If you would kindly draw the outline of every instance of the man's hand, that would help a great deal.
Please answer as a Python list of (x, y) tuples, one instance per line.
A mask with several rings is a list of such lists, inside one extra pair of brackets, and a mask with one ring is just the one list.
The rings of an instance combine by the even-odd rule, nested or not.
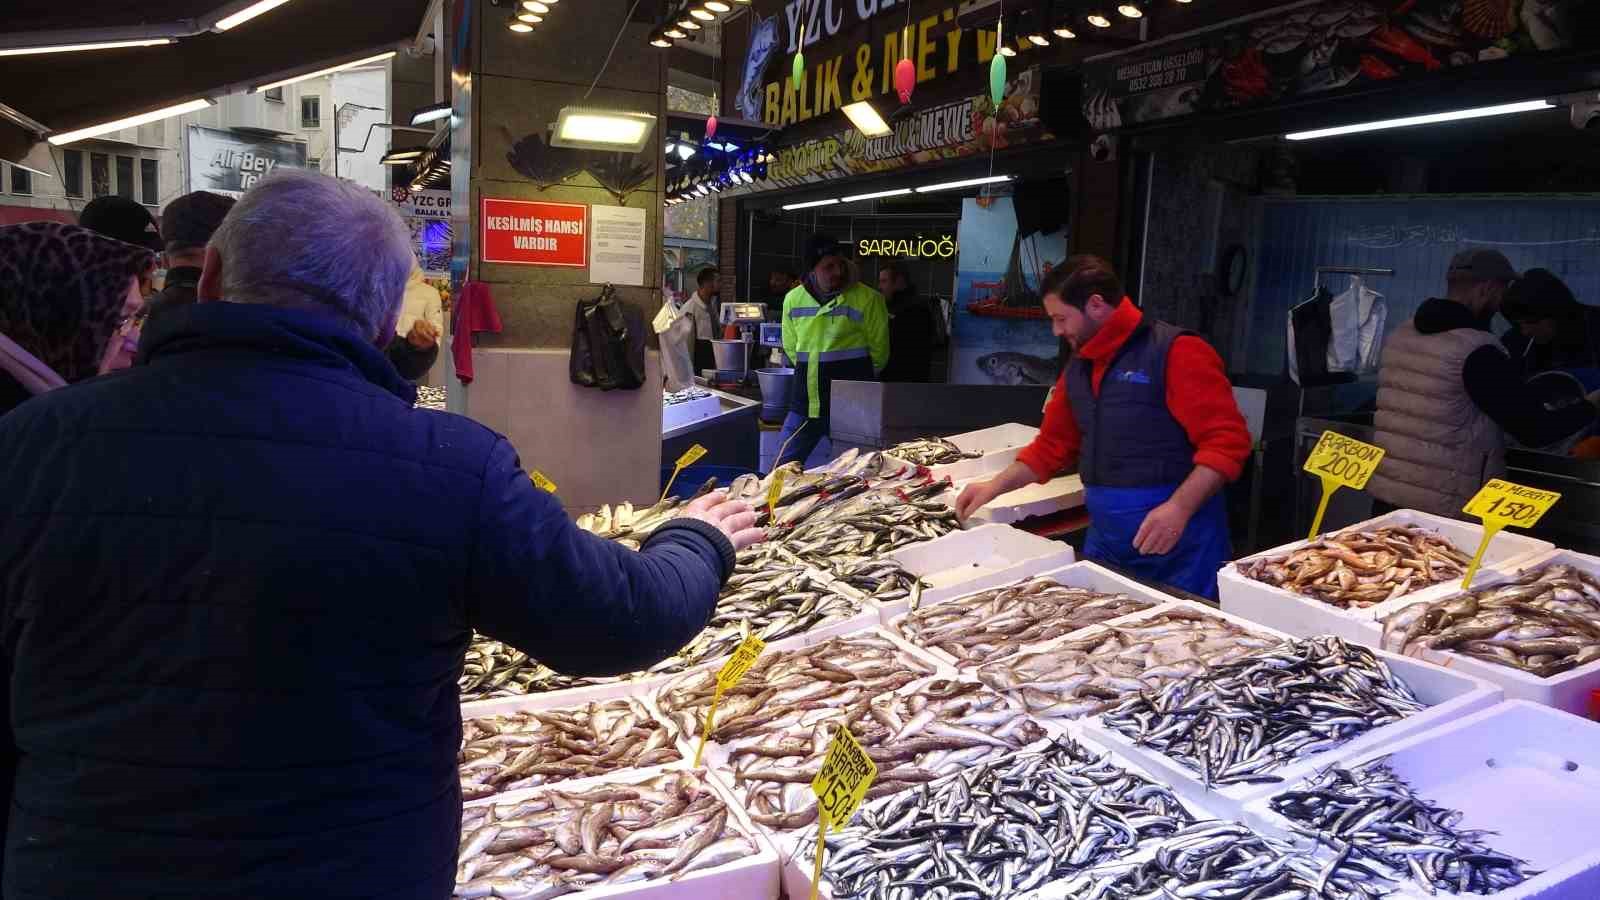
[(757, 514), (748, 504), (741, 501), (728, 501), (726, 491), (715, 491), (692, 502), (682, 515), (687, 518), (692, 518), (707, 522), (715, 526), (729, 538), (737, 551), (766, 540), (766, 531), (755, 527)]
[(1175, 547), (1182, 535), (1192, 514), (1181, 504), (1169, 500), (1151, 510), (1143, 520), (1133, 541), (1133, 547), (1144, 555), (1159, 555), (1168, 553)]
[(423, 319), (418, 319), (413, 325), (406, 338), (409, 344), (420, 350), (428, 350), (437, 345), (439, 330), (430, 323)]
[(1003, 487), (992, 479), (967, 485), (958, 496), (955, 507), (959, 520), (964, 522), (974, 513), (1004, 492)]

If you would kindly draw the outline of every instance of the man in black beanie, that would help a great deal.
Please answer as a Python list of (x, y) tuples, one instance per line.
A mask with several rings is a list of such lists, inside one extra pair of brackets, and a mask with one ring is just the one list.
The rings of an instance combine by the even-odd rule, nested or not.
[(1600, 370), (1600, 308), (1580, 303), (1567, 285), (1551, 271), (1534, 267), (1510, 284), (1502, 301), (1501, 314), (1516, 327), (1502, 336), (1502, 342), (1525, 377), (1554, 369), (1579, 369)]
[(149, 298), (146, 308), (145, 332), (140, 332), (141, 351), (144, 346), (143, 336), (151, 322), (196, 302), (197, 286), (202, 273), (206, 247), (211, 237), (235, 203), (234, 199), (215, 193), (198, 191), (176, 198), (163, 210), (161, 229), (165, 242), (166, 279), (163, 290)]

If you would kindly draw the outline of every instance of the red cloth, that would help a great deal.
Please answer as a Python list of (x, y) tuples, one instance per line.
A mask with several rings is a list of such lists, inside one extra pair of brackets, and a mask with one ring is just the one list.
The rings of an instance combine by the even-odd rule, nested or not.
[[(1166, 401), (1169, 410), (1182, 427), (1195, 447), (1194, 463), (1216, 470), (1231, 482), (1238, 478), (1251, 449), (1249, 431), (1236, 403), (1220, 357), (1204, 339), (1186, 334), (1176, 339), (1169, 350)], [(1017, 454), (1017, 460), (1032, 469), (1042, 483), (1077, 461), (1083, 439), (1069, 405), (1064, 372), (1047, 403), (1043, 422), (1036, 440)], [(1078, 354), (1092, 361), (1092, 388), (1097, 396), (1103, 376), (1118, 351), (1144, 318), (1142, 312), (1126, 296), (1096, 335), (1083, 345)]]
[(474, 377), (474, 371), (472, 355), (474, 335), (481, 332), (499, 333), (502, 329), (501, 320), (487, 285), (479, 282), (469, 282), (464, 284), (455, 302), (452, 327), (453, 331), (451, 348), (456, 376), (464, 384), (470, 384)]

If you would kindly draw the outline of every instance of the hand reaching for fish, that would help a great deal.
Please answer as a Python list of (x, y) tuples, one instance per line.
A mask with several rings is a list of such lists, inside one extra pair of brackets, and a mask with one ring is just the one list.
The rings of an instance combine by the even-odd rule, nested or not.
[(766, 531), (755, 526), (757, 514), (747, 503), (740, 501), (729, 501), (724, 490), (709, 493), (690, 504), (683, 515), (687, 518), (697, 519), (715, 526), (729, 538), (737, 551), (766, 540)]
[(1153, 508), (1143, 520), (1135, 536), (1133, 543), (1134, 548), (1144, 555), (1159, 555), (1169, 553), (1177, 544), (1186, 528), (1191, 513), (1187, 509), (1173, 500), (1169, 500)]

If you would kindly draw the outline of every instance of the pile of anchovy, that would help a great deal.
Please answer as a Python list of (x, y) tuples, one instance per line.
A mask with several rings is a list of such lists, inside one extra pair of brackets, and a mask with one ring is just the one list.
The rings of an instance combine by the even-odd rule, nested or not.
[(469, 807), (463, 810), (455, 899), (500, 897), (506, 900), (540, 900), (590, 888), (602, 888), (661, 879), (673, 881), (689, 873), (730, 863), (758, 853), (758, 846), (725, 803), (694, 773), (677, 771), (639, 782), (618, 781), (579, 791), (546, 790), (529, 798), (509, 803)]
[(854, 560), (881, 555), (909, 545), (938, 538), (962, 528), (953, 508), (940, 500), (930, 498), (948, 488), (945, 482), (931, 482), (924, 485), (885, 496), (882, 502), (845, 515), (821, 517), (805, 523), (783, 537), (787, 549), (809, 562), (826, 568), (841, 557)]
[(567, 709), (517, 712), (511, 714), (467, 719), (463, 724), (463, 739), (458, 761), (463, 799), (471, 801), (501, 793), (560, 781), (667, 763), (681, 759), (673, 736), (637, 700), (619, 699)]
[(1385, 756), (1353, 769), (1331, 767), (1316, 774), (1296, 789), (1272, 797), (1270, 808), (1291, 821), (1294, 830), (1328, 845), (1341, 857), (1377, 860), (1397, 873), (1408, 874), (1431, 895), (1440, 889), (1448, 892), (1490, 894), (1519, 884), (1538, 873), (1525, 869), (1526, 861), (1492, 850), (1483, 839), (1494, 832), (1457, 828), (1464, 813), (1431, 803), (1395, 774)]
[(1319, 869), (1313, 861), (1286, 844), (1266, 838), (1237, 823), (1205, 819), (1181, 829), (1159, 844), (1151, 857), (1131, 866), (1112, 864), (1104, 868), (1118, 873), (1108, 877), (1096, 875), (1094, 886), (1086, 893), (1074, 895), (1090, 900), (1332, 900), (1353, 900), (1386, 896), (1391, 892), (1370, 871), (1338, 861)]
[(1407, 605), (1384, 620), (1382, 647), (1393, 652), (1415, 654), (1421, 649), (1448, 650), (1547, 678), (1600, 659), (1600, 579), (1573, 566), (1557, 564), (1523, 573), (1513, 581), (1452, 596), (1437, 602)]
[(677, 405), (695, 400), (713, 396), (708, 390), (697, 386), (692, 386), (676, 392), (664, 392), (663, 401), (663, 406), (670, 406)]
[(462, 702), (504, 697), (511, 697), (586, 686), (616, 683), (622, 679), (612, 677), (602, 678), (578, 677), (562, 675), (534, 660), (526, 654), (503, 642), (476, 634), (466, 653), (463, 672), (458, 684)]
[(1425, 708), (1410, 690), (1374, 653), (1330, 635), (1282, 643), (1277, 647), (1213, 667), (1203, 675), (1173, 680), (1157, 691), (1136, 694), (1102, 715), (1102, 722), (1141, 745), (1151, 747), (1198, 773), (1208, 789), (1213, 785), (1282, 781), (1273, 771), (1296, 760), (1327, 751), (1369, 731), (1400, 720)]
[(928, 466), (950, 464), (961, 460), (981, 457), (983, 453), (972, 451), (965, 451), (953, 443), (943, 438), (926, 438), (901, 443), (884, 452), (888, 455), (917, 465)]
[(835, 579), (862, 592), (870, 599), (883, 603), (892, 603), (901, 600), (910, 599), (910, 608), (915, 609), (920, 605), (922, 595), (929, 585), (891, 559), (881, 558), (850, 559), (842, 558), (832, 564), (829, 570)]
[(1398, 525), (1367, 531), (1351, 531), (1318, 539), (1285, 554), (1266, 556), (1236, 564), (1242, 575), (1347, 609), (1366, 608), (1440, 582), (1462, 577), (1472, 558), (1438, 533), (1421, 527)]
[[(1068, 877), (1135, 850), (1140, 843), (1166, 837), (1194, 820), (1169, 789), (1123, 770), (1066, 738), (1039, 750), (1016, 753), (967, 770), (936, 783), (907, 791), (860, 810), (851, 822), (827, 833), (824, 879), (833, 898), (1011, 898), (1049, 882)], [(813, 828), (797, 842), (808, 872), (815, 858), (816, 832)]]
[(1218, 665), (1276, 645), (1278, 640), (1253, 634), (1225, 619), (1177, 606), (1153, 616), (1117, 626), (1101, 626), (1036, 651), (1027, 652), (979, 667), (974, 674), (987, 685), (1019, 700), (1035, 718), (1072, 719), (1100, 713), (1128, 695), (1156, 689), (1173, 680), (1203, 675), (1209, 666)]
[(1064, 585), (1047, 578), (1040, 577), (910, 611), (892, 625), (900, 635), (916, 645), (938, 649), (954, 659), (957, 666), (963, 668), (1007, 658), (1034, 644), (1053, 639), (1089, 626), (1157, 606), (1151, 601)]

